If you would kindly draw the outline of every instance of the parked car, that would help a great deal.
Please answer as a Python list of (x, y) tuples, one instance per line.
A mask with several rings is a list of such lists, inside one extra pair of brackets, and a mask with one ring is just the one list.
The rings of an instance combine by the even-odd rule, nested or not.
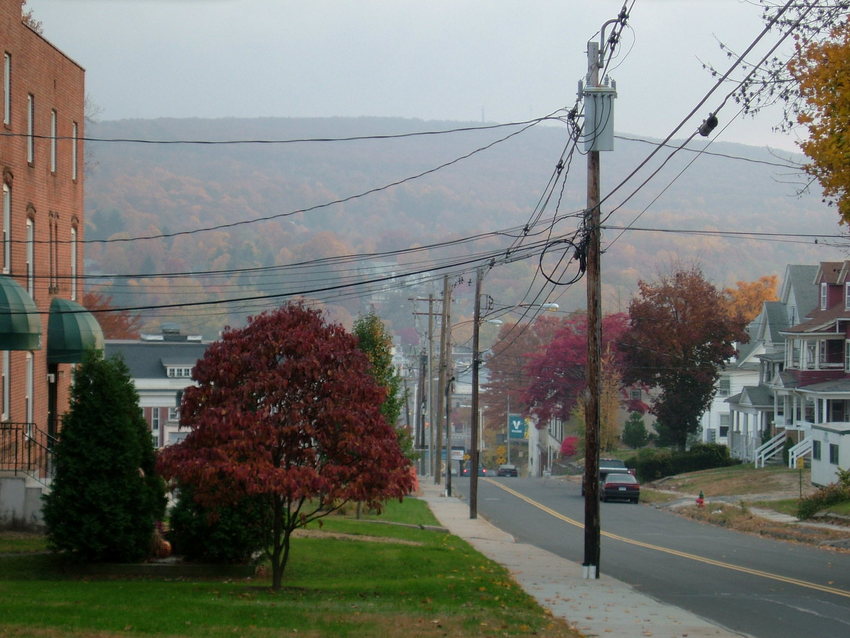
[[(635, 470), (626, 467), (625, 463), (622, 460), (603, 458), (599, 460), (599, 478), (602, 482), (610, 472), (635, 474)], [(585, 494), (585, 488), (584, 479), (583, 477), (581, 493), (583, 497)]]
[(512, 464), (501, 464), (497, 470), (497, 476), (512, 477), (518, 477), (518, 471), (516, 466)]
[[(479, 465), (478, 470), (478, 476), (489, 476), (492, 474), (484, 467)], [(462, 476), (469, 477), (471, 473), (471, 468), (465, 465), (462, 471)]]
[(633, 503), (638, 503), (640, 494), (640, 485), (634, 475), (628, 473), (610, 472), (605, 478), (600, 481), (600, 499), (604, 502), (611, 500), (627, 500)]

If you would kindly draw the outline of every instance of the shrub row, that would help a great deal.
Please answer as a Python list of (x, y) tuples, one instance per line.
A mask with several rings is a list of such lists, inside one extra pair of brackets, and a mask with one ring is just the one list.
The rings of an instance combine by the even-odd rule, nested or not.
[(682, 473), (727, 466), (738, 464), (740, 461), (730, 457), (728, 448), (724, 445), (705, 443), (693, 445), (688, 451), (679, 451), (644, 449), (636, 455), (626, 460), (626, 466), (636, 469), (636, 474), (639, 480), (646, 482)]

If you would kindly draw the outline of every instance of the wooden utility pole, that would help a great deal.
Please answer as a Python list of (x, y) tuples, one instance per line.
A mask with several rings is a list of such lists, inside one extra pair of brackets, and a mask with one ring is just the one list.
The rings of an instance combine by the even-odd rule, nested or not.
[[(586, 431), (584, 484), (585, 500), (584, 553), (583, 578), (599, 578), (600, 547), (599, 468), (600, 399), (601, 395), (601, 342), (600, 217), (600, 159), (598, 150), (589, 150), (587, 154), (587, 206), (585, 222), (586, 233), (587, 317), (587, 371), (588, 389), (586, 401), (585, 420)], [(599, 85), (599, 45), (592, 41), (588, 43), (588, 65), (587, 86), (594, 88)], [(590, 128), (586, 115), (584, 135), (597, 136), (595, 122)], [(584, 112), (588, 112), (587, 101)]]
[(479, 453), (479, 364), (480, 301), (482, 273), (480, 267), (476, 272), (472, 348), (473, 348), (472, 371), (471, 422), (472, 426), (471, 439), (471, 462), (469, 507), (470, 519), (477, 519), (477, 504)]
[[(448, 376), (447, 374), (450, 354), (449, 349), (449, 330), (451, 295), (451, 290), (447, 274), (444, 278), (440, 355), (439, 378), (437, 386), (437, 399), (438, 403), (435, 418), (437, 426), (436, 431), (436, 442), (435, 446), (436, 458), (435, 484), (440, 484), (440, 466), (442, 459), (442, 450), (443, 422), (442, 415), (444, 407), (444, 395)], [(446, 472), (450, 471), (450, 450), (446, 450), (447, 455)]]

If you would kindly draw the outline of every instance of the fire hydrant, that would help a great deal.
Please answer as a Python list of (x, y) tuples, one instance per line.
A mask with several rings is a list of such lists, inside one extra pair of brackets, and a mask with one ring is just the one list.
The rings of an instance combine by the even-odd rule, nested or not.
[(704, 494), (702, 490), (701, 490), (696, 500), (696, 505), (700, 508), (704, 507)]

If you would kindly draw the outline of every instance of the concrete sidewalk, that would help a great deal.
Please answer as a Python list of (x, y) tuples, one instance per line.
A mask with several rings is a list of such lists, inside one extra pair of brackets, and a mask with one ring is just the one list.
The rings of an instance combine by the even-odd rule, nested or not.
[(435, 485), (426, 478), (420, 483), (420, 498), (426, 501), (437, 519), (453, 534), (464, 539), (484, 555), (507, 568), (520, 586), (555, 616), (563, 619), (586, 636), (608, 636), (670, 638), (706, 638), (743, 636), (720, 627), (687, 611), (658, 601), (637, 591), (629, 585), (603, 574), (599, 579), (584, 579), (580, 565), (533, 546), (515, 542), (512, 536), (500, 530), (481, 517), (469, 519), (469, 504), (454, 497), (446, 497), (442, 486)]

